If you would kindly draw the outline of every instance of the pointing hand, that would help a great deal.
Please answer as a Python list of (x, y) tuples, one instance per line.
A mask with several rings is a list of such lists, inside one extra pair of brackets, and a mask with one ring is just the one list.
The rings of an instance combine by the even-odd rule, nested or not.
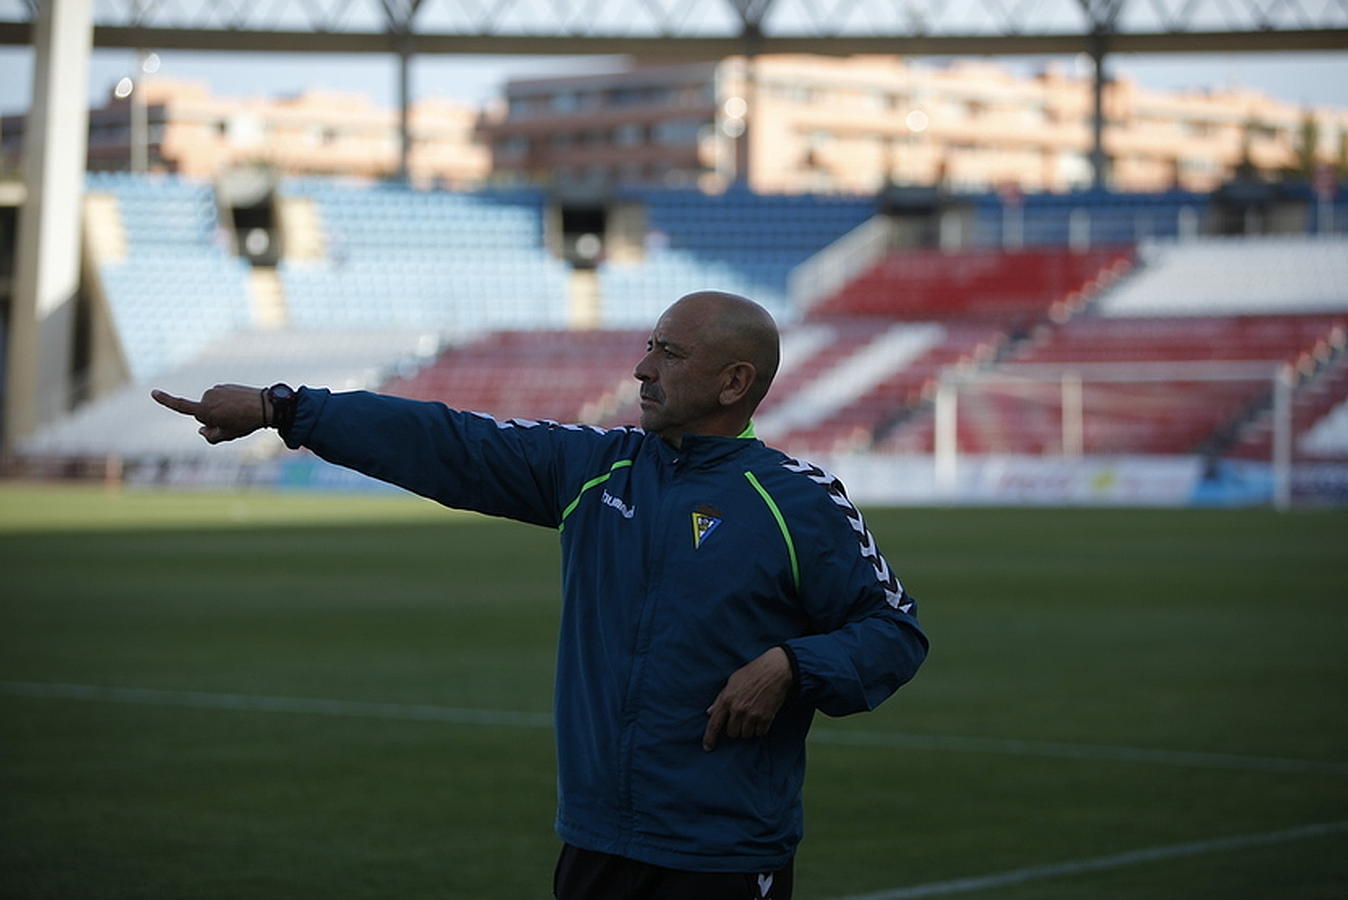
[(155, 401), (176, 412), (194, 417), (201, 425), (198, 431), (208, 443), (214, 444), (243, 437), (264, 426), (267, 403), (263, 389), (232, 384), (214, 386), (205, 392), (199, 401), (178, 397), (159, 390), (152, 391), (151, 396)]

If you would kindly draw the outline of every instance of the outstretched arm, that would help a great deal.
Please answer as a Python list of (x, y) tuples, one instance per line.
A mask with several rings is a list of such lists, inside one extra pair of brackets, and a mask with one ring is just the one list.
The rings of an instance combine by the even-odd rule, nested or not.
[(159, 390), (152, 391), (151, 396), (155, 401), (176, 412), (194, 417), (201, 425), (198, 431), (208, 443), (215, 444), (243, 437), (267, 425), (271, 415), (265, 389), (234, 384), (215, 385), (206, 391), (198, 401), (178, 397)]

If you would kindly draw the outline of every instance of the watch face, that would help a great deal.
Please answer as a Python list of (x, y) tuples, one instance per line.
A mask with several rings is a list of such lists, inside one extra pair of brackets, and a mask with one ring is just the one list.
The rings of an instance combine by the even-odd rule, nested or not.
[(283, 384), (277, 384), (268, 390), (274, 403), (276, 400), (284, 401), (293, 399), (294, 395), (294, 391), (288, 386)]

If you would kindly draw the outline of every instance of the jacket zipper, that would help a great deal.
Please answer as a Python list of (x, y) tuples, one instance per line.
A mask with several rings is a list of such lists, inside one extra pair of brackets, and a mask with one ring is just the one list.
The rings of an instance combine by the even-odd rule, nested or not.
[[(643, 593), (633, 654), (633, 661), (625, 691), (622, 711), (623, 725), (620, 739), (619, 762), (619, 776), (621, 811), (625, 842), (634, 840), (638, 818), (632, 796), (633, 758), (633, 747), (641, 703), (641, 690), (644, 683), (644, 669), (649, 655), (652, 633), (652, 624), (656, 611), (659, 584), (663, 576), (664, 556), (660, 551), (664, 546), (669, 519), (668, 510), (675, 502), (674, 484), (679, 474), (678, 464), (683, 457), (674, 457), (670, 465), (670, 488), (659, 490), (665, 497), (656, 512), (658, 517), (652, 530), (651, 565), (643, 585)], [(665, 465), (662, 459), (656, 465)]]

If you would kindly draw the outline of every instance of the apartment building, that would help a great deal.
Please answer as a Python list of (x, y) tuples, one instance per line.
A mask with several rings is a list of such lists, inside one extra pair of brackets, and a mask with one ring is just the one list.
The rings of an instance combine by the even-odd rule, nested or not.
[[(235, 98), (214, 96), (203, 83), (151, 78), (136, 87), (141, 96), (110, 94), (106, 103), (90, 111), (88, 165), (90, 170), (127, 170), (133, 151), (133, 102), (144, 103), (146, 168), (208, 178), (228, 169), (259, 165), (287, 174), (327, 174), (377, 178), (396, 174), (400, 160), (399, 120), (395, 110), (377, 108), (367, 96), (317, 91), (279, 98)], [(408, 171), (413, 182), (461, 187), (479, 183), (490, 174), (490, 154), (478, 137), (479, 110), (470, 105), (432, 98), (417, 102), (408, 113), (412, 141)], [(0, 153), (8, 166), (16, 166), (22, 147), (25, 116), (15, 115), (0, 120)]]
[[(1026, 78), (989, 62), (961, 61), (943, 65), (894, 57), (767, 56), (681, 64), (636, 66), (618, 73), (508, 82), (504, 117), (483, 125), (490, 142), (493, 173), (534, 181), (644, 182), (718, 189), (741, 178), (758, 192), (870, 192), (889, 182), (981, 190), (1014, 183), (1026, 191), (1062, 191), (1089, 184), (1093, 108), (1091, 78), (1058, 65)], [(1340, 162), (1348, 141), (1348, 109), (1306, 108), (1243, 89), (1177, 93), (1154, 91), (1121, 77), (1108, 83), (1104, 99), (1109, 186), (1119, 190), (1211, 189), (1229, 177), (1244, 159), (1268, 174), (1300, 166), (1308, 118), (1314, 122), (1315, 157), (1324, 162)]]
[[(469, 187), (488, 179), (571, 186), (626, 184), (696, 186), (714, 193), (739, 180), (762, 193), (870, 193), (889, 183), (983, 190), (1014, 185), (1026, 192), (1070, 190), (1090, 184), (1093, 102), (1090, 76), (1060, 64), (1026, 77), (992, 63), (965, 60), (948, 63), (880, 56), (842, 58), (785, 55), (634, 66), (618, 72), (510, 81), (491, 113), (435, 97), (418, 101), (410, 110), (409, 176), (415, 184)], [(398, 172), (400, 150), (398, 114), (360, 95), (316, 91), (281, 98), (218, 98), (204, 84), (148, 77), (128, 96), (111, 95), (89, 115), (89, 169), (127, 169), (133, 152), (133, 101), (143, 103), (147, 168), (209, 178), (231, 168), (262, 165), (285, 174), (328, 174), (378, 178)], [(1244, 160), (1266, 175), (1305, 167), (1309, 139), (1319, 163), (1348, 167), (1348, 108), (1305, 108), (1244, 88), (1162, 93), (1118, 77), (1105, 90), (1107, 184), (1120, 191), (1209, 190), (1226, 181)], [(0, 119), (0, 170), (17, 167), (22, 146), (24, 115)]]

